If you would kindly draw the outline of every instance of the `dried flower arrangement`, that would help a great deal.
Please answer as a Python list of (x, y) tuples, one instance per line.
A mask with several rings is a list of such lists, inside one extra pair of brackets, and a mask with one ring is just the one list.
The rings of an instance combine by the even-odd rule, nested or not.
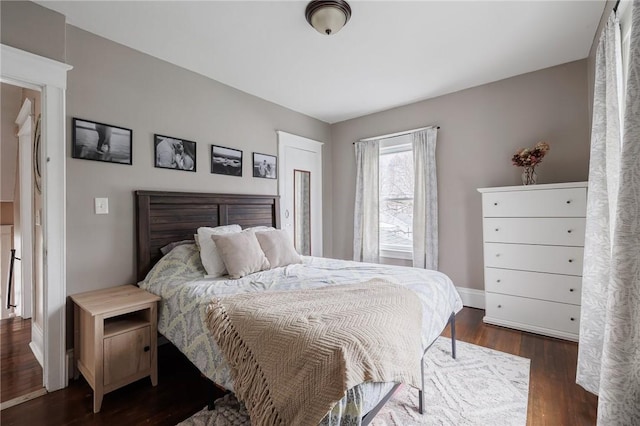
[(513, 155), (512, 160), (513, 165), (524, 168), (522, 175), (522, 181), (524, 185), (536, 184), (537, 176), (535, 172), (535, 167), (542, 162), (542, 160), (550, 148), (549, 143), (540, 140), (533, 148), (524, 148), (519, 150)]
[(521, 167), (534, 167), (540, 163), (541, 163), (543, 158), (546, 154), (549, 151), (550, 147), (548, 143), (543, 141), (539, 141), (533, 148), (524, 148), (519, 150), (513, 155), (512, 160), (513, 165)]

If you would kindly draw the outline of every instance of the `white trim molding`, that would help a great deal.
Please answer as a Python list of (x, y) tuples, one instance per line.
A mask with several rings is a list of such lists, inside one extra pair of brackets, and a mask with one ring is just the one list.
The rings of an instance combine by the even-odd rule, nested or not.
[(0, 80), (21, 86), (40, 89), (42, 96), (42, 125), (43, 173), (42, 177), (43, 209), (42, 225), (43, 229), (43, 273), (44, 277), (43, 308), (43, 377), (44, 385), (48, 391), (54, 391), (67, 386), (65, 309), (66, 303), (66, 246), (65, 242), (66, 222), (66, 194), (65, 165), (66, 157), (65, 94), (67, 79), (67, 73), (72, 67), (68, 65), (5, 45), (0, 45)]
[(485, 309), (485, 291), (481, 290), (463, 287), (456, 287), (457, 290), (462, 299), (464, 307), (465, 306), (480, 309)]

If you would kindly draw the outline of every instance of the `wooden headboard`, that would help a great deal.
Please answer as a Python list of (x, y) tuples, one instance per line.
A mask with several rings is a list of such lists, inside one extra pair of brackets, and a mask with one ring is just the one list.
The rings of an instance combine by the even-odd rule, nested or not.
[(142, 281), (148, 272), (161, 256), (160, 248), (172, 242), (188, 239), (192, 239), (198, 228), (203, 226), (212, 227), (230, 224), (240, 224), (243, 228), (255, 226), (272, 226), (280, 229), (279, 196), (231, 194), (218, 194), (150, 191), (135, 191), (136, 204), (137, 240), (137, 279)]

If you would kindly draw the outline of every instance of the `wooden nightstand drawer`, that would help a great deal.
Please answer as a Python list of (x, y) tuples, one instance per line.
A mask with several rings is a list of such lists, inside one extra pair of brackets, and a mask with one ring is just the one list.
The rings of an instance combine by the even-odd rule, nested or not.
[(137, 380), (140, 373), (148, 373), (150, 366), (151, 359), (150, 338), (150, 326), (145, 327), (122, 333), (104, 339), (104, 377), (103, 381), (106, 388), (113, 384), (117, 384), (123, 380), (128, 382)]

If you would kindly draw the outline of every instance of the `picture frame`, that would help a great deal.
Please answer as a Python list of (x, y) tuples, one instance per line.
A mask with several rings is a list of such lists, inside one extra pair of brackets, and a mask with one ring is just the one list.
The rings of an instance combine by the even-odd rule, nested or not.
[(80, 118), (73, 118), (72, 123), (72, 158), (121, 164), (132, 165), (132, 147), (133, 133), (131, 129)]
[(211, 145), (211, 173), (233, 176), (242, 177), (243, 161), (243, 151), (231, 148), (215, 145)]
[(158, 168), (178, 170), (183, 171), (196, 172), (197, 161), (196, 156), (196, 142), (164, 135), (154, 134), (154, 167)]
[(254, 152), (253, 153), (253, 177), (262, 178), (273, 179), (277, 179), (277, 157), (270, 155)]

